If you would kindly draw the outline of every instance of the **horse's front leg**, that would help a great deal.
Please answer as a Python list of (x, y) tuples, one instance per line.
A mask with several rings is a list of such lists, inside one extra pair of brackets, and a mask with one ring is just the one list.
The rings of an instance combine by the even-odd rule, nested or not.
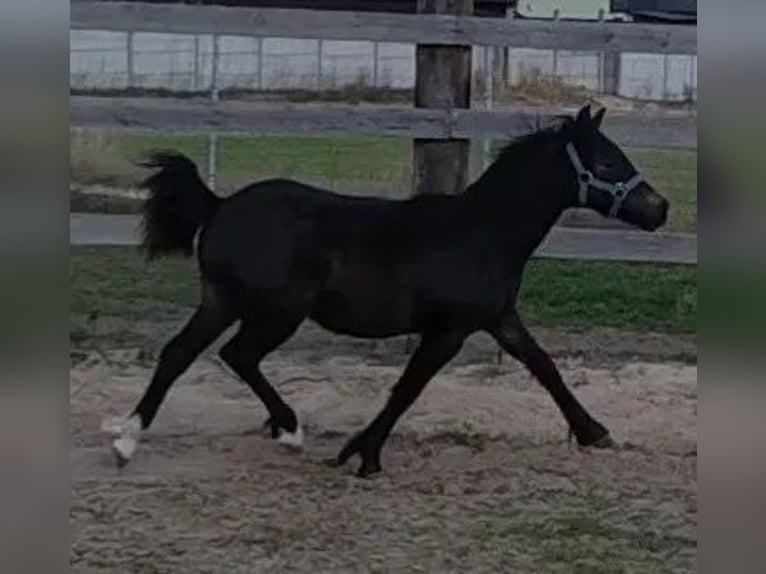
[(579, 445), (605, 448), (615, 445), (607, 429), (590, 415), (564, 383), (559, 371), (550, 356), (539, 345), (528, 331), (514, 310), (503, 318), (502, 323), (490, 332), (502, 349), (524, 364), (550, 394), (561, 411), (569, 426), (571, 432), (576, 438)]

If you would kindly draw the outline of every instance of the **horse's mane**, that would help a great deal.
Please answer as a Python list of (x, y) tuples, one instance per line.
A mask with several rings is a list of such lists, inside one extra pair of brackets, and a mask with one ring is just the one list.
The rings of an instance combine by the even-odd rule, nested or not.
[(552, 118), (552, 124), (543, 128), (539, 115), (535, 119), (535, 124), (529, 133), (513, 138), (501, 148), (496, 155), (496, 160), (513, 158), (518, 159), (521, 154), (537, 149), (538, 145), (545, 145), (557, 142), (564, 136), (567, 129), (574, 123), (574, 119), (568, 115), (557, 115)]

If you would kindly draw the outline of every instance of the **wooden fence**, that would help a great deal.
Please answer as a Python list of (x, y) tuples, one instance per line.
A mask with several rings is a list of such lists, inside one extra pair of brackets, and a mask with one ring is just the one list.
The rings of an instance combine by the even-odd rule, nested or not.
[(124, 31), (138, 31), (189, 34), (234, 35), (257, 37), (319, 38), (327, 40), (361, 40), (443, 45), (477, 45), (566, 50), (636, 52), (663, 54), (697, 54), (696, 27), (657, 24), (602, 22), (540, 21), (437, 14), (407, 14), (250, 8), (107, 2), (93, 3), (75, 3), (70, 5), (70, 28)]
[[(210, 158), (214, 165), (217, 132), (308, 132), (400, 135), (414, 138), (415, 192), (455, 193), (464, 188), (467, 177), (469, 138), (512, 137), (528, 131), (536, 116), (543, 118), (553, 110), (470, 110), (470, 45), (597, 51), (602, 53), (635, 52), (662, 54), (696, 54), (696, 27), (605, 22), (534, 21), (470, 16), (473, 0), (455, 0), (450, 3), (423, 0), (418, 4), (422, 12), (433, 12), (449, 6), (453, 14), (433, 13), (405, 14), (272, 9), (109, 2), (75, 3), (70, 6), (70, 28), (78, 29), (195, 34), (230, 35), (400, 42), (417, 43), (415, 108), (272, 104), (219, 101), (214, 87), (211, 100), (179, 99), (70, 97), (70, 124), (198, 131), (211, 134)], [(696, 148), (696, 117), (688, 114), (608, 114), (604, 130), (622, 145), (637, 146)]]

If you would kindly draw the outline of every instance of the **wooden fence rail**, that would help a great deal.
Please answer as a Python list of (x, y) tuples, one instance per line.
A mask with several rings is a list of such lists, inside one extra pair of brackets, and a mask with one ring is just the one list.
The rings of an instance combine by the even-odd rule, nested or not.
[(539, 21), (436, 14), (403, 14), (259, 8), (106, 2), (90, 3), (71, 3), (70, 10), (70, 29), (81, 29), (270, 37), (311, 38), (330, 40), (358, 40), (422, 44), (498, 46), (580, 51), (633, 52), (664, 54), (697, 54), (697, 27), (671, 25), (603, 22)]
[[(554, 111), (523, 108), (508, 110), (429, 109), (340, 105), (321, 105), (227, 101), (213, 102), (208, 100), (157, 98), (124, 98), (72, 96), (70, 100), (70, 124), (74, 126), (113, 127), (199, 132), (258, 133), (319, 133), (332, 134), (347, 133), (425, 138), (496, 138), (513, 137), (529, 132), (537, 119), (544, 123), (554, 115)], [(687, 114), (636, 114), (624, 115), (607, 113), (603, 131), (619, 144), (630, 147), (697, 148), (697, 117)]]

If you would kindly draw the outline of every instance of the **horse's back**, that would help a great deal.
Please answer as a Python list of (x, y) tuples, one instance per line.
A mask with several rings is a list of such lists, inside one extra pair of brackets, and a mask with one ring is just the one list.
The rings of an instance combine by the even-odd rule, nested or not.
[(200, 242), (200, 267), (203, 274), (241, 295), (243, 300), (261, 310), (287, 307), (300, 310), (333, 331), (363, 336), (385, 336), (410, 330), (421, 306), (419, 299), (433, 280), (445, 286), (450, 278), (439, 275), (439, 269), (453, 270), (439, 262), (451, 242), (446, 235), (455, 228), (449, 214), (455, 211), (447, 198), (421, 198), (403, 201), (345, 196), (287, 180), (269, 180), (248, 187), (223, 202)]
[(200, 242), (200, 264), (203, 274), (233, 278), (246, 285), (261, 288), (279, 288), (298, 282), (319, 282), (330, 274), (339, 250), (370, 243), (380, 230), (392, 227), (404, 208), (404, 202), (382, 199), (345, 196), (289, 180), (267, 180), (244, 188), (223, 202)]

